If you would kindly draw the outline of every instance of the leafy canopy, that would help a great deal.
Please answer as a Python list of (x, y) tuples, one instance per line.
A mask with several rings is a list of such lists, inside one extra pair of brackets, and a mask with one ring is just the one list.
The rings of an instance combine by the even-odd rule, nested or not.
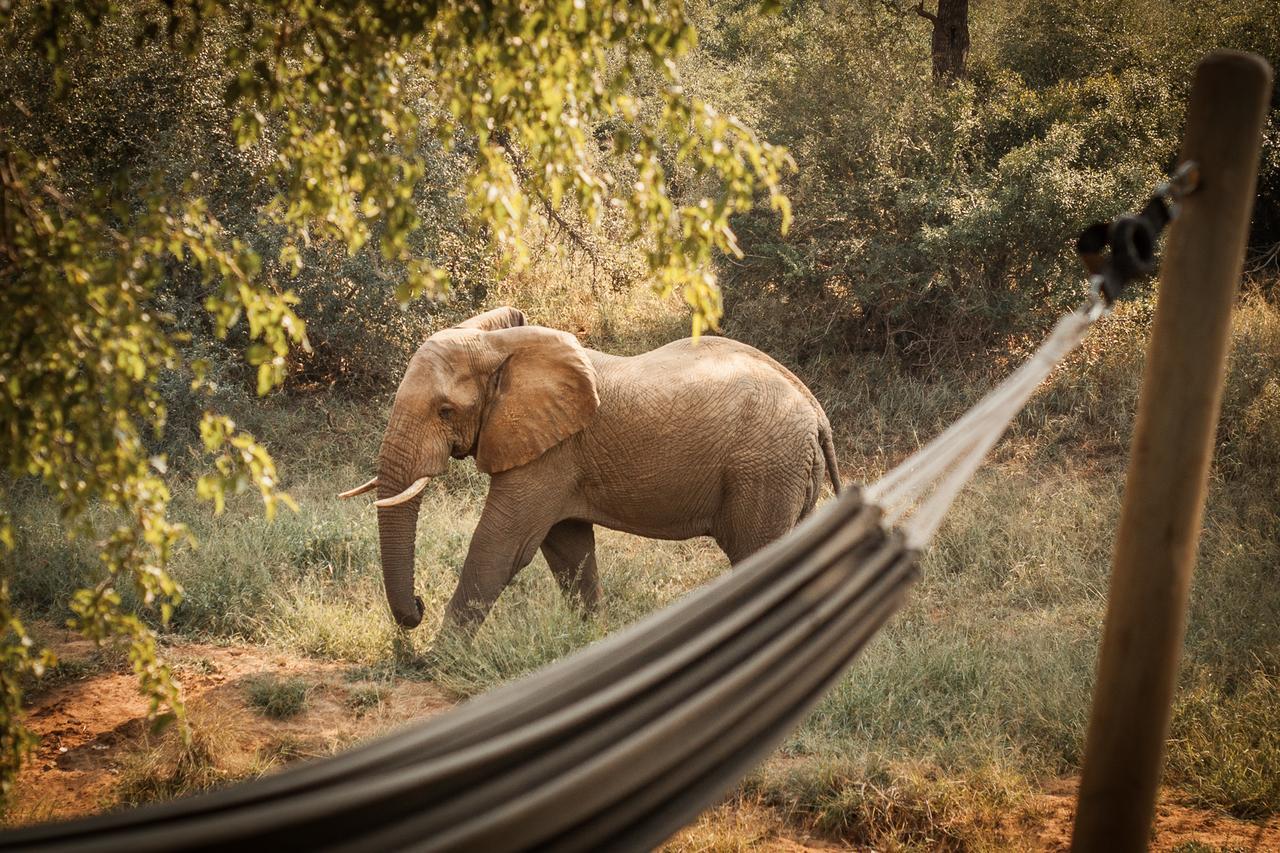
[[(643, 247), (655, 287), (682, 295), (692, 308), (695, 333), (715, 324), (722, 308), (710, 261), (716, 252), (739, 253), (729, 221), (765, 190), (786, 224), (790, 212), (777, 184), (789, 157), (681, 88), (676, 62), (696, 41), (681, 2), (415, 2), (411, 0), (249, 0), (239, 3), (82, 0), (60, 3), (19, 0), (0, 5), (10, 59), (29, 74), (47, 75), (49, 98), (29, 106), (12, 80), (0, 84), (0, 166), (3, 183), (0, 326), (0, 555), (13, 553), (14, 531), (4, 495), (35, 477), (57, 501), (70, 534), (96, 537), (103, 569), (100, 584), (77, 592), (71, 606), (76, 626), (98, 642), (123, 639), (154, 710), (182, 711), (177, 687), (155, 653), (154, 623), (166, 621), (182, 592), (165, 570), (168, 557), (189, 535), (168, 517), (170, 461), (153, 449), (167, 421), (161, 380), (175, 374), (204, 390), (206, 365), (185, 350), (186, 332), (164, 308), (165, 288), (176, 273), (202, 282), (208, 320), (218, 338), (237, 330), (262, 395), (280, 383), (291, 348), (308, 344), (287, 280), (264, 272), (263, 260), (224, 229), (201, 194), (201, 182), (119, 168), (89, 175), (75, 168), (78, 127), (68, 127), (58, 104), (105, 56), (100, 35), (106, 28), (132, 27), (134, 49), (171, 52), (223, 69), (229, 82), (224, 95), (236, 141), (259, 163), (259, 180), (274, 192), (263, 223), (285, 234), (274, 268), (299, 270), (306, 246), (337, 243), (353, 254), (375, 241), (384, 260), (404, 273), (396, 294), (402, 302), (447, 291), (448, 275), (414, 236), (421, 226), (412, 200), (428, 169), (421, 142), (429, 140), (467, 157), (466, 203), (507, 268), (526, 260), (523, 236), (535, 217), (564, 208), (589, 223), (610, 215)], [(265, 450), (227, 418), (206, 411), (199, 432), (213, 463), (196, 488), (220, 512), (227, 494), (256, 488), (269, 514), (288, 501)], [(10, 781), (29, 740), (18, 724), (21, 685), (50, 661), (28, 638), (0, 578), (0, 719), (0, 780)], [(667, 177), (676, 168), (693, 172), (698, 189), (677, 199)], [(127, 588), (154, 613), (149, 620), (127, 608), (120, 591)]]

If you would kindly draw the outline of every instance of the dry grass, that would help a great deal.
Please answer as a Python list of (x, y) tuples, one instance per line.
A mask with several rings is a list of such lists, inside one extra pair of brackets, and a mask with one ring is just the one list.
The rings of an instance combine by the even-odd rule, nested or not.
[(305, 679), (298, 677), (280, 679), (273, 675), (264, 675), (250, 680), (246, 687), (250, 704), (265, 715), (274, 719), (286, 719), (296, 716), (306, 708), (309, 686)]
[(838, 760), (814, 762), (772, 762), (745, 782), (746, 794), (759, 796), (763, 802), (785, 813), (789, 823), (811, 829), (850, 844), (877, 849), (962, 850), (987, 849), (1006, 846), (1016, 838), (1016, 828), (1007, 819), (1021, 807), (1023, 780), (984, 773), (949, 779), (932, 766), (876, 761), (861, 763)]
[[(973, 849), (1000, 845), (1009, 829), (1000, 818), (1043, 781), (1077, 771), (1108, 579), (1109, 559), (1150, 306), (1139, 301), (1123, 308), (1033, 402), (995, 458), (958, 503), (924, 563), (924, 578), (910, 602), (775, 758), (745, 784), (745, 798), (802, 830), (884, 848)], [(301, 511), (266, 524), (246, 497), (215, 521), (178, 487), (177, 513), (191, 522), (201, 548), (177, 555), (173, 569), (188, 591), (173, 624), (184, 633), (273, 644), (314, 656), (367, 664), (383, 677), (429, 677), (453, 693), (469, 695), (529, 672), (673, 600), (726, 568), (724, 558), (707, 542), (657, 543), (603, 530), (599, 538), (606, 607), (586, 621), (564, 604), (540, 557), (507, 590), (473, 646), (432, 646), (432, 635), (453, 586), (483, 499), (485, 480), (461, 462), (425, 498), (418, 535), (416, 588), (428, 606), (424, 627), (407, 635), (393, 626), (383, 602), (373, 513), (365, 503), (336, 501), (335, 491), (368, 478), (385, 414), (385, 401), (310, 400), (261, 408), (255, 426), (275, 452)], [(1280, 499), (1277, 494), (1280, 311), (1251, 299), (1240, 310), (1186, 646), (1167, 777), (1190, 799), (1240, 816), (1263, 816), (1280, 812), (1280, 686)], [(931, 378), (908, 374), (882, 358), (797, 365), (832, 414), (848, 477), (870, 480), (934, 433), (991, 386), (1000, 368)], [(492, 302), (522, 304), (534, 319), (567, 328), (619, 352), (643, 349), (684, 333), (679, 313), (634, 290), (585, 298), (579, 282), (520, 281), (489, 295)], [(29, 612), (56, 616), (69, 591), (97, 570), (87, 546), (65, 542), (40, 495), (16, 493), (21, 529), (15, 596)], [(216, 736), (208, 733), (189, 748), (163, 741), (154, 768), (141, 765), (123, 780), (131, 801), (218, 784)], [(711, 822), (682, 837), (675, 849), (750, 849), (765, 828)], [(377, 708), (376, 689), (353, 700)]]
[(135, 805), (174, 798), (213, 789), (233, 781), (236, 777), (223, 767), (223, 756), (235, 749), (226, 721), (213, 714), (208, 715), (192, 714), (189, 720), (190, 737), (185, 739), (180, 731), (172, 727), (159, 736), (148, 736), (126, 756), (120, 769), (119, 782), (114, 791), (120, 805)]

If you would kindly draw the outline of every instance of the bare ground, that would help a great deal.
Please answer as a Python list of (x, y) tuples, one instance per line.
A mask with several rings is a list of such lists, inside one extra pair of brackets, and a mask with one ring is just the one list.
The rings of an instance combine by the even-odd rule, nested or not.
[[(170, 646), (166, 654), (180, 680), (193, 727), (210, 735), (217, 744), (217, 772), (228, 780), (252, 776), (294, 759), (322, 756), (409, 721), (428, 717), (452, 707), (454, 701), (430, 683), (400, 679), (393, 682), (371, 681), (355, 666), (303, 658), (260, 647), (183, 643)], [(126, 667), (110, 666), (57, 684), (30, 697), (28, 724), (41, 742), (19, 777), (8, 819), (15, 823), (85, 815), (120, 805), (116, 789), (122, 773), (160, 741), (147, 723), (147, 703), (138, 692), (136, 679)], [(250, 705), (248, 688), (254, 678), (304, 679), (308, 685), (305, 709), (292, 718), (272, 720)], [(92, 665), (95, 661), (93, 646), (69, 633), (52, 646), (62, 664)]]
[[(198, 730), (214, 731), (216, 776), (226, 781), (259, 775), (295, 759), (322, 756), (410, 721), (429, 717), (453, 706), (454, 700), (429, 682), (408, 680), (382, 681), (360, 667), (303, 658), (261, 647), (176, 643), (166, 652), (182, 683), (191, 719)], [(135, 677), (124, 667), (103, 662), (88, 643), (66, 632), (53, 645), (68, 675), (30, 696), (28, 725), (41, 738), (39, 747), (19, 777), (6, 821), (12, 825), (85, 815), (121, 806), (121, 785), (163, 742), (147, 725), (147, 702), (138, 694)], [(821, 851), (849, 849), (846, 844), (806, 832), (764, 804), (737, 800), (710, 811), (670, 842), (677, 850), (742, 850)], [(1159, 805), (1153, 850), (1280, 851), (1280, 817), (1261, 823), (1242, 821), (1214, 811), (1180, 805), (1176, 791), (1166, 791)], [(1018, 826), (1014, 838), (996, 844), (1055, 851), (1068, 850), (1077, 781), (1064, 778), (1030, 799), (1009, 824)], [(288, 719), (270, 719), (250, 704), (248, 685), (266, 676), (303, 679), (309, 685), (304, 709)]]

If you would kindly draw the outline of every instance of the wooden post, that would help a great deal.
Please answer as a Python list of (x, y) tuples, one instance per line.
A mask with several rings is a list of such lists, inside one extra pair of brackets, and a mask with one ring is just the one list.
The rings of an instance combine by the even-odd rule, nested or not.
[(1157, 308), (1140, 399), (1113, 567), (1073, 839), (1074, 851), (1134, 851), (1147, 849), (1162, 769), (1173, 692), (1184, 635), (1188, 589), (1197, 545), (1220, 404), (1232, 309), (1240, 277), (1255, 187), (1262, 127), (1270, 92), (1271, 70), (1259, 56), (1236, 52), (1216, 52), (1204, 59), (1197, 68), (1187, 115), (1182, 159), (1199, 163), (1200, 187), (1183, 201), (1181, 215), (1172, 225), (1164, 255)]

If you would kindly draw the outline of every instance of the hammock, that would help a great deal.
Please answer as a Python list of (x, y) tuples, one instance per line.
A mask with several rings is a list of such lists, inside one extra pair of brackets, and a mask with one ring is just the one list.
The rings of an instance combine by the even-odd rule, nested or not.
[[(917, 574), (916, 559), (954, 495), (1043, 378), (1080, 339), (1099, 312), (1090, 308), (1066, 316), (1036, 355), (953, 426), (871, 488), (874, 504), (854, 487), (822, 507), (785, 537), (671, 606), (535, 674), (483, 695), (440, 717), (340, 755), (222, 791), (114, 814), (0, 834), (0, 849), (163, 851), (220, 849), (246, 844), (320, 850), (644, 850), (660, 842), (726, 793), (796, 727), (897, 607)], [(883, 507), (892, 508), (897, 529), (887, 531)], [(908, 515), (910, 505), (934, 482), (938, 486)]]
[(951, 503), (1042, 381), (1072, 351), (1111, 303), (1115, 281), (1095, 272), (1090, 301), (1063, 318), (1032, 357), (953, 425), (864, 492), (850, 487), (786, 536), (688, 596), (574, 655), (435, 718), (339, 755), (210, 794), (71, 822), (41, 825), (0, 834), (0, 851), (192, 851), (249, 847), (318, 850), (646, 850), (657, 844), (722, 797), (796, 727), (901, 603), (918, 573), (917, 560)]

